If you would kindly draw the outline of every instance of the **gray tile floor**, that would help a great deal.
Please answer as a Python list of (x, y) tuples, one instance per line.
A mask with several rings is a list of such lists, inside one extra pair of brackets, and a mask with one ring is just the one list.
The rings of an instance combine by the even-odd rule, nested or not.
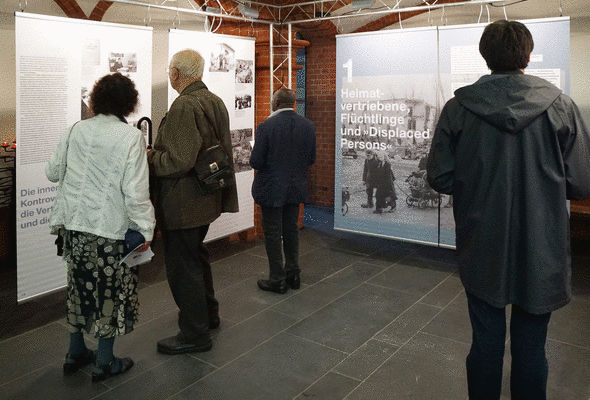
[[(135, 331), (115, 341), (115, 355), (132, 357), (136, 364), (127, 374), (96, 384), (90, 382), (90, 369), (86, 368), (72, 376), (63, 376), (61, 368), (67, 347), (68, 337), (61, 318), (0, 341), (0, 399), (205, 399), (209, 400), (294, 399), (348, 400), (395, 399), (467, 399), (464, 360), (469, 349), (471, 332), (464, 293), (455, 268), (453, 251), (333, 231), (329, 213), (319, 209), (307, 209), (306, 228), (301, 231), (302, 288), (284, 295), (262, 292), (256, 286), (256, 280), (267, 276), (267, 263), (263, 241), (211, 243), (214, 276), (222, 320), (221, 327), (213, 331), (214, 349), (207, 353), (167, 356), (156, 352), (156, 340), (175, 334), (177, 311), (166, 281), (161, 255), (140, 273), (142, 315)], [(590, 398), (590, 257), (574, 255), (574, 299), (570, 305), (554, 313), (550, 325), (547, 351), (550, 364), (549, 398), (557, 400), (586, 400)], [(506, 355), (503, 398), (508, 399), (509, 354)], [(95, 339), (88, 337), (89, 347), (96, 348)]]

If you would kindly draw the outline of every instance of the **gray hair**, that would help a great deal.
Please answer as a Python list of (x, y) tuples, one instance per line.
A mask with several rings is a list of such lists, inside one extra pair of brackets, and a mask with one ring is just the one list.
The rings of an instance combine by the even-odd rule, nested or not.
[(293, 108), (296, 101), (296, 93), (292, 90), (285, 88), (281, 88), (276, 91), (273, 95), (272, 102), (273, 110), (275, 111), (279, 109), (286, 108)]
[(170, 68), (176, 68), (181, 76), (183, 76), (195, 79), (201, 79), (203, 75), (204, 65), (204, 59), (199, 52), (191, 49), (185, 49), (173, 55), (170, 64)]

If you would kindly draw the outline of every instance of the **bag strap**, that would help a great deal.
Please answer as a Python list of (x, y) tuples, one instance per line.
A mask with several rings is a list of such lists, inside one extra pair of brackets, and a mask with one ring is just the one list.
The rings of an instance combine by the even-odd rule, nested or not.
[(202, 105), (196, 94), (190, 93), (185, 95), (190, 95), (194, 96), (194, 97), (197, 102), (210, 126), (211, 126), (213, 131), (215, 140), (216, 140), (217, 144), (221, 144), (220, 142), (219, 135), (217, 131), (216, 126), (217, 125), (213, 124), (211, 116), (209, 115), (207, 111)]

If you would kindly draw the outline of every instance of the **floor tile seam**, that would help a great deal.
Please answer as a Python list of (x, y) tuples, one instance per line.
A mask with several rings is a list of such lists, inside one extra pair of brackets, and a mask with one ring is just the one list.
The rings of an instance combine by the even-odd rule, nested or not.
[(357, 386), (352, 389), (349, 393), (350, 394), (351, 393), (359, 387), (362, 383), (359, 379), (351, 377), (341, 373), (332, 370), (328, 370), (328, 371), (316, 380), (309, 385), (292, 399), (295, 400), (300, 397), (304, 395), (305, 391), (309, 389), (319, 382), (320, 381), (330, 373), (333, 373), (353, 380), (357, 382), (358, 382)]
[(322, 347), (325, 348), (344, 354), (348, 357), (352, 354), (343, 350), (338, 349), (330, 346), (324, 345), (326, 344), (316, 342), (308, 338), (303, 337), (290, 332), (283, 332), (288, 335), (299, 339)]
[[(365, 284), (376, 287), (384, 289), (395, 292), (406, 294), (414, 296), (419, 296), (419, 294), (414, 293), (401, 290), (397, 289), (393, 289), (393, 288), (377, 284), (369, 282), (365, 282)], [(421, 300), (417, 300), (416, 303), (420, 301)]]
[[(311, 341), (296, 335), (291, 334), (286, 331), (301, 321), (298, 320), (292, 324), (286, 327), (282, 330), (271, 336), (265, 340), (229, 361), (210, 373), (182, 389), (171, 396), (166, 398), (169, 399), (186, 390), (192, 386), (198, 383), (203, 379), (212, 375), (218, 373), (228, 366), (232, 364), (238, 360), (272, 340), (279, 335), (283, 333), (312, 343), (317, 344), (317, 343)], [(205, 361), (195, 355), (192, 356), (200, 361)], [(347, 354), (347, 353), (337, 349), (332, 349), (332, 350)], [(322, 345), (322, 347), (330, 348), (330, 347)]]
[[(421, 333), (422, 329), (426, 326), (435, 318), (443, 312), (444, 308), (436, 313), (428, 322), (424, 323), (422, 327), (417, 330), (409, 339), (394, 350), (392, 354), (388, 357), (369, 374), (366, 378), (362, 380), (361, 385), (374, 374), (378, 370), (393, 357), (411, 341), (412, 341), (417, 334)], [(371, 340), (378, 340), (374, 338), (380, 334), (388, 327), (394, 322), (408, 312), (411, 308), (417, 304), (426, 297), (448, 279), (448, 277), (442, 281), (427, 293), (410, 306), (383, 328), (377, 332), (372, 337), (362, 344), (359, 348), (367, 344)], [(449, 304), (455, 299), (460, 295), (457, 295)], [(337, 366), (333, 367), (336, 368)]]
[(471, 346), (471, 343), (467, 343), (459, 340), (446, 337), (427, 332), (422, 331), (416, 332), (421, 334), (437, 338), (447, 341), (466, 346)]
[(31, 371), (29, 371), (24, 374), (17, 377), (7, 382), (0, 384), (0, 389), (5, 386), (10, 384), (20, 379), (36, 373), (46, 368), (55, 363), (56, 362), (49, 362), (42, 366)]
[(438, 306), (433, 304), (430, 304), (423, 302), (418, 301), (417, 304), (419, 304), (427, 306), (432, 306), (430, 307), (441, 309), (441, 310), (445, 308), (447, 305), (442, 306)]
[(416, 251), (417, 256), (415, 257), (421, 260), (428, 261), (434, 261), (434, 262), (443, 264), (451, 266), (455, 266), (456, 269), (457, 267), (456, 262), (450, 262), (438, 260), (435, 260), (430, 257), (425, 256), (423, 257), (420, 256), (421, 253), (420, 253)]
[[(311, 285), (312, 286), (320, 282), (324, 281), (329, 278), (339, 273), (347, 268), (348, 268), (361, 261), (362, 260), (358, 260), (351, 262), (352, 263), (346, 265), (342, 268), (338, 270), (327, 276), (325, 276), (318, 281)], [(384, 271), (380, 271), (376, 276), (382, 273)], [(372, 279), (374, 276), (370, 278)], [(324, 283), (328, 283), (330, 282), (326, 282)]]
[(48, 323), (44, 325), (38, 327), (19, 334), (15, 336), (0, 341), (0, 346), (3, 345), (3, 344), (21, 337), (21, 336), (26, 335), (31, 333), (49, 326), (53, 324), (58, 323), (58, 321), (57, 320)]
[[(94, 400), (115, 389), (134, 380), (135, 380), (151, 371), (156, 368), (171, 361), (173, 359), (180, 355), (175, 355), (155, 365), (129, 380), (122, 382), (118, 385), (112, 387), (108, 386), (104, 383), (101, 383), (109, 389), (105, 391), (90, 399), (90, 400)], [(191, 384), (192, 385), (215, 372), (219, 368), (203, 360), (199, 359), (195, 357), (191, 357), (199, 361), (217, 369), (207, 374), (200, 378), (196, 381)], [(173, 395), (167, 398), (173, 397), (173, 396), (180, 392), (178, 392)], [(192, 356), (192, 353), (187, 355)], [(181, 391), (187, 388), (185, 387)]]
[(590, 346), (583, 346), (560, 340), (551, 338), (548, 336), (546, 340), (549, 341), (555, 342), (561, 344), (566, 345), (580, 349), (590, 351)]
[[(364, 260), (361, 260), (356, 262), (359, 264), (363, 264), (378, 268), (379, 268), (382, 270), (388, 269), (389, 268), (395, 264), (392, 264), (387, 266), (383, 266), (375, 264), (370, 263)], [(379, 271), (380, 274), (383, 271)], [(374, 276), (370, 277), (373, 278), (373, 277)]]
[(268, 259), (266, 255), (262, 255), (253, 253), (248, 253), (248, 255), (261, 259)]
[(190, 357), (203, 363), (210, 366), (215, 368), (215, 371), (213, 371), (209, 374), (205, 375), (207, 376), (219, 369), (221, 368), (220, 366), (213, 364), (209, 362), (198, 357), (197, 354), (193, 353), (186, 353), (186, 355), (190, 356)]
[[(399, 260), (392, 264), (394, 265), (407, 258), (417, 253), (417, 251), (415, 250), (408, 250), (408, 254), (405, 255), (400, 258), (400, 260)], [(369, 258), (379, 254), (383, 254), (383, 252), (377, 252), (379, 251), (372, 253), (369, 256)], [(400, 248), (396, 250), (405, 250), (407, 249)]]
[[(305, 317), (301, 319), (296, 323), (298, 323), (305, 319), (306, 319), (322, 310), (353, 291), (362, 286), (366, 282), (363, 282), (356, 286), (355, 286), (344, 292), (339, 296), (335, 298), (318, 309), (314, 311)], [(324, 282), (324, 284), (328, 284), (341, 287), (345, 289), (347, 289), (347, 287), (346, 287), (329, 282)], [(305, 289), (307, 290), (312, 287), (318, 283), (323, 281), (325, 278), (311, 285), (307, 288)], [(285, 299), (280, 302), (275, 304), (279, 304), (282, 302), (288, 300), (286, 299)], [(270, 310), (273, 311), (275, 310)]]
[(399, 264), (403, 261), (410, 257), (411, 255), (415, 253), (415, 251), (413, 251), (413, 252), (405, 256), (404, 256), (397, 261), (386, 267), (381, 271), (377, 274), (372, 277), (373, 278), (385, 273), (386, 271), (395, 266)]
[[(221, 262), (225, 261), (234, 257), (238, 257), (244, 253), (248, 253), (250, 255), (260, 257), (259, 255), (249, 252), (259, 246), (255, 246), (255, 247), (248, 249), (241, 250), (234, 254), (232, 254), (226, 257), (218, 259), (210, 263), (212, 267), (213, 266)], [(259, 245), (263, 247), (263, 244)], [(265, 258), (267, 257), (262, 257)]]
[(419, 300), (420, 304), (428, 305), (433, 307), (440, 308), (440, 311), (428, 321), (428, 323), (421, 328), (419, 329), (421, 330), (427, 325), (431, 322), (450, 306), (455, 301), (466, 291), (463, 289), (457, 293), (455, 297), (454, 297), (443, 307), (439, 307), (427, 304), (422, 302), (427, 296), (450, 278), (451, 278), (453, 274), (451, 274), (446, 278), (438, 284), (438, 285), (425, 295)]
[(316, 247), (318, 248), (311, 249), (307, 251), (301, 252), (299, 252), (299, 257), (304, 256), (313, 252), (319, 250), (326, 248), (327, 248), (328, 245), (327, 244), (323, 244), (323, 245)]
[[(340, 362), (340, 363), (333, 367), (333, 369), (336, 368), (345, 361), (360, 348), (368, 344), (372, 340), (374, 340), (386, 343), (392, 345), (392, 344), (385, 341), (381, 341), (375, 338), (382, 332), (393, 323), (409, 311), (417, 302), (415, 302), (409, 307), (405, 310), (399, 315), (388, 323), (385, 327), (378, 331), (370, 338), (359, 346), (351, 355)], [(362, 380), (362, 384), (375, 372), (380, 368), (392, 357), (408, 343), (415, 337), (417, 333), (427, 325), (431, 321), (425, 323), (421, 328), (417, 330), (415, 334), (410, 337), (406, 342), (399, 346), (393, 345), (397, 347), (389, 357), (388, 357), (371, 372), (366, 378)], [(436, 315), (440, 314), (441, 310)]]
[(367, 258), (369, 257), (369, 254), (367, 253), (356, 252), (356, 251), (344, 249), (342, 248), (332, 248), (328, 247), (327, 249), (333, 252), (340, 253)]

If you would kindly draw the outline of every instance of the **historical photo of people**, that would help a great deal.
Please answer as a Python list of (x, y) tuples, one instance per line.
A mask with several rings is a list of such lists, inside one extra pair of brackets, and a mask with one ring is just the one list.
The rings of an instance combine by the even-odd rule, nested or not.
[(247, 93), (236, 93), (235, 96), (235, 110), (240, 110), (247, 109), (252, 107), (252, 95)]
[(251, 127), (246, 129), (240, 129), (232, 130), (231, 134), (233, 150), (234, 169), (235, 173), (251, 170), (249, 163), (252, 148), (251, 144), (253, 133)]
[(90, 93), (89, 89), (85, 86), (81, 86), (81, 120), (92, 118), (94, 115), (90, 107), (89, 101), (90, 97)]
[[(454, 229), (452, 210), (452, 197), (441, 196), (429, 187), (426, 178), (426, 161), (439, 112), (435, 95), (428, 99), (419, 89), (431, 77), (418, 75), (404, 81), (394, 76), (387, 76), (370, 79), (355, 78), (354, 83), (343, 86), (343, 91), (354, 91), (354, 96), (343, 96), (340, 126), (342, 172), (341, 177), (342, 215), (346, 218), (381, 221), (437, 227), (439, 204), (441, 205), (441, 228)], [(374, 88), (381, 88), (378, 98), (367, 98), (359, 100), (363, 93), (376, 92)]]
[(223, 43), (218, 43), (211, 52), (209, 71), (212, 72), (217, 72), (226, 73), (230, 71), (235, 68), (236, 64), (235, 57), (235, 51), (232, 47), (227, 44)]
[(128, 76), (128, 73), (133, 73), (137, 72), (137, 53), (117, 53), (111, 52), (108, 58), (109, 66), (109, 71), (112, 73), (118, 72), (124, 75)]
[(253, 83), (254, 79), (253, 64), (253, 60), (236, 60), (235, 81), (237, 83), (242, 83), (249, 84)]

